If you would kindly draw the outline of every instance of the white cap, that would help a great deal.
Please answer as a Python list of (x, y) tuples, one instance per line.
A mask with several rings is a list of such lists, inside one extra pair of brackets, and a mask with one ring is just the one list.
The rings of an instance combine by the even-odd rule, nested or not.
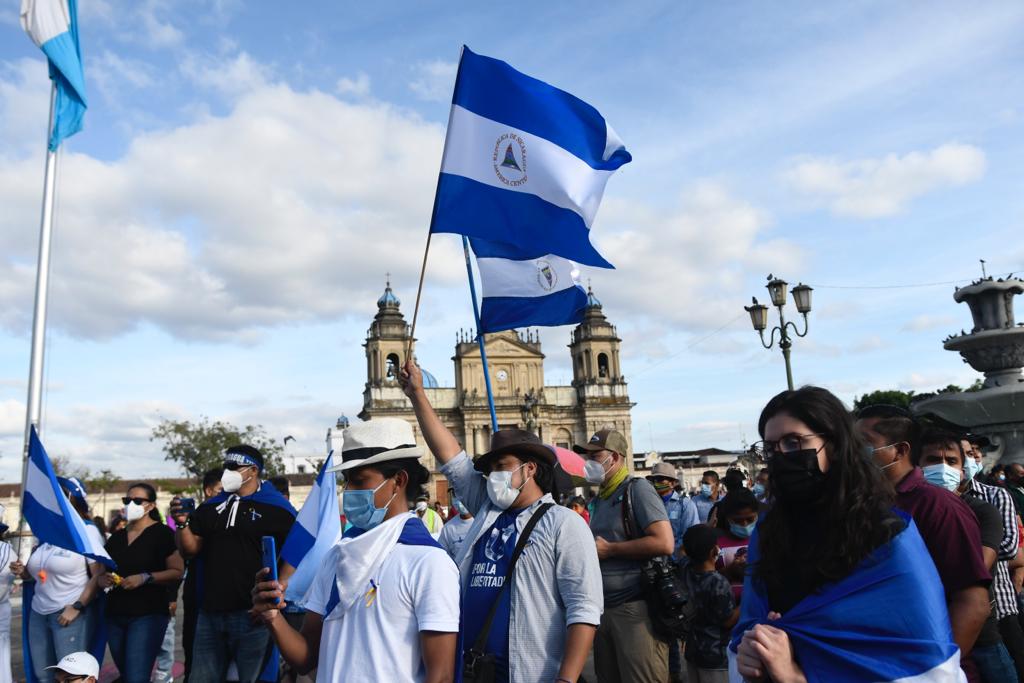
[(86, 652), (76, 652), (67, 655), (61, 659), (58, 665), (47, 667), (47, 670), (52, 669), (57, 669), (69, 674), (77, 676), (90, 676), (98, 678), (100, 668), (96, 659), (90, 654)]

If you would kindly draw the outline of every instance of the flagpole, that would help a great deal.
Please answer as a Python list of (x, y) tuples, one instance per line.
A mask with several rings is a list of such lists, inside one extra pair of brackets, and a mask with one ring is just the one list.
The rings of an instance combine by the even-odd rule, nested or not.
[(24, 510), (24, 497), (28, 470), (31, 429), (35, 427), (37, 434), (41, 432), (44, 357), (52, 230), (57, 169), (57, 157), (60, 148), (49, 150), (49, 142), (54, 124), (56, 92), (56, 85), (51, 83), (49, 118), (47, 129), (47, 149), (45, 167), (36, 286), (35, 293), (31, 352), (23, 455), (22, 484), (22, 502), (18, 525), (19, 545), (19, 557), (24, 540), (21, 534), (25, 523)]
[(483, 372), (493, 434), (499, 431), (485, 346), (485, 338), (481, 328), (479, 308), (477, 300), (474, 277), (472, 271), (470, 253), (470, 244), (467, 236), (463, 235), (462, 239), (469, 283), (477, 332), (477, 339), (481, 355)]

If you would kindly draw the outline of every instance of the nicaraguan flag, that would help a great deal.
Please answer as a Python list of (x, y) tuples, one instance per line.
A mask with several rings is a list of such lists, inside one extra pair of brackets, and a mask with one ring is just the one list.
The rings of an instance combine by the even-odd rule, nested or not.
[(21, 24), (32, 40), (47, 56), (50, 75), (56, 86), (56, 97), (53, 126), (50, 136), (49, 149), (54, 152), (63, 140), (81, 130), (87, 105), (83, 66), (79, 43), (77, 15), (77, 0), (22, 0), (20, 15)]
[[(887, 544), (877, 549), (847, 577), (808, 596), (776, 620), (768, 621), (769, 608), (763, 584), (746, 574), (740, 616), (729, 647), (730, 681), (741, 681), (735, 666), (735, 653), (744, 633), (758, 624), (769, 624), (786, 632), (809, 683), (827, 683), (862, 681), (913, 683), (959, 682), (965, 680), (959, 666), (960, 652), (952, 636), (942, 583), (920, 534), (908, 515), (906, 528)], [(758, 559), (758, 535), (755, 531), (748, 550), (748, 568)]]
[(281, 558), (297, 569), (289, 582), (285, 595), (286, 601), (301, 606), (306, 593), (329, 550), (341, 539), (340, 513), (336, 485), (336, 472), (331, 471), (333, 451), (321, 469), (310, 492), (303, 505), (281, 550)]
[(102, 545), (87, 534), (84, 521), (72, 507), (69, 501), (62, 491), (49, 459), (33, 427), (30, 433), (29, 461), (22, 504), (23, 513), (33, 533), (40, 541), (78, 553), (114, 569), (115, 564)]
[(589, 266), (612, 267), (590, 243), (590, 230), (608, 179), (615, 170), (632, 159), (621, 141), (597, 110), (575, 96), (519, 72), (500, 60), (478, 55), (463, 46), (455, 87), (431, 227), (432, 232), (449, 232), (509, 245), (535, 259), (551, 253)]
[(548, 254), (537, 258), (525, 258), (499, 244), (472, 238), (471, 245), (477, 258), (483, 296), (480, 317), (480, 332), (487, 333), (528, 326), (554, 326), (579, 323), (582, 319), (588, 296), (578, 282), (578, 270), (576, 264), (564, 258)]

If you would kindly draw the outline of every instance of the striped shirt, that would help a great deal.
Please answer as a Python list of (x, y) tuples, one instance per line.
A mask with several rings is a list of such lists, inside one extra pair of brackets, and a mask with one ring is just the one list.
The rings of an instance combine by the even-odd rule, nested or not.
[(1018, 614), (1016, 592), (1011, 579), (1008, 564), (1016, 555), (1019, 544), (1019, 539), (1016, 510), (1008, 493), (1000, 488), (980, 483), (976, 480), (972, 480), (966, 494), (984, 500), (999, 510), (1003, 521), (1004, 534), (998, 549), (998, 560), (993, 568), (992, 594), (994, 599), (995, 614), (998, 619)]

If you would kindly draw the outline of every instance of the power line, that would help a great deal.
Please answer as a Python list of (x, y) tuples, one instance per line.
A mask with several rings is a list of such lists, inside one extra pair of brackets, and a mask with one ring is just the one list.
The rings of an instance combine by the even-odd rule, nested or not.
[[(920, 288), (956, 285), (977, 281), (975, 278), (966, 278), (962, 279), (946, 281), (908, 284), (872, 285), (833, 285), (811, 284), (816, 289), (833, 289), (856, 290), (897, 289)], [(1002, 277), (1004, 278), (1012, 276), (1016, 271), (1006, 272)], [(1016, 270), (1024, 270), (1024, 268), (1020, 268)]]
[(738, 320), (747, 315), (744, 311), (719, 327), (705, 335), (685, 345), (681, 350), (654, 363), (641, 370), (633, 375), (634, 378), (675, 358), (721, 332), (731, 326)]

